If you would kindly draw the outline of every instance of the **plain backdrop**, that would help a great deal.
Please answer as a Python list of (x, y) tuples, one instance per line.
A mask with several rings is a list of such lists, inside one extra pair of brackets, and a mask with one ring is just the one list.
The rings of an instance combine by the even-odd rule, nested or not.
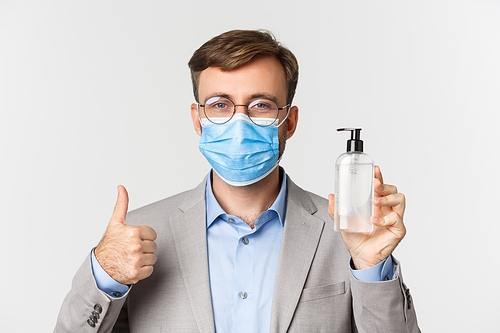
[(117, 184), (124, 184), (130, 193), (130, 210), (198, 185), (210, 167), (198, 150), (198, 138), (191, 124), (189, 106), (194, 102), (187, 63), (195, 49), (212, 37), (230, 29), (268, 29), (297, 56), (300, 66), (300, 79), (294, 104), (300, 108), (298, 130), (289, 142), (281, 164), (298, 185), (325, 197), (333, 191), (335, 158), (344, 151), (347, 134), (334, 131), (339, 127), (361, 127), (366, 151), (381, 168), (386, 182), (397, 185), (407, 198), (405, 221), (409, 232), (394, 253), (401, 262), (405, 279), (412, 292), (422, 332), (498, 332), (499, 266), (499, 217), (495, 212), (499, 205), (500, 45), (500, 2), (491, 0), (357, 1), (174, 1), (24, 1), (0, 0), (0, 249), (2, 254), (0, 330), (6, 332), (52, 332), (61, 303), (78, 268), (104, 233), (115, 202)]

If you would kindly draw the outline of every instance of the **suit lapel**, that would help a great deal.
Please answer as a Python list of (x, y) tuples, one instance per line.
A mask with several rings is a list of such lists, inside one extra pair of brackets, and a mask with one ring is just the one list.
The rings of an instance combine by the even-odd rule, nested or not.
[[(271, 317), (271, 332), (286, 332), (290, 324), (297, 305), (319, 242), (324, 225), (323, 221), (313, 216), (317, 209), (307, 193), (301, 189), (288, 178), (288, 194), (286, 218), (275, 284)], [(189, 192), (179, 207), (181, 213), (171, 218), (170, 223), (180, 268), (186, 290), (192, 310), (200, 332), (215, 332), (208, 270), (205, 211), (205, 189), (206, 179), (197, 188)]]
[(302, 292), (308, 273), (318, 245), (323, 228), (325, 222), (311, 215), (317, 210), (313, 202), (307, 194), (290, 180), (288, 182), (288, 194), (286, 218), (280, 254), (274, 291), (271, 319), (271, 332), (286, 332), (290, 324)]
[(207, 253), (206, 228), (205, 215), (205, 189), (206, 179), (200, 185), (188, 194), (186, 198), (179, 207), (182, 213), (170, 219), (170, 224), (174, 240), (178, 261), (190, 304), (200, 332), (215, 332), (209, 280)]

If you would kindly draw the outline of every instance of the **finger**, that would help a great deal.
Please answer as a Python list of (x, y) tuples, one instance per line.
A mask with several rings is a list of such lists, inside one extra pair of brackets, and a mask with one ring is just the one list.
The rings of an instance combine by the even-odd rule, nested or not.
[(128, 197), (128, 193), (124, 186), (120, 185), (118, 187), (118, 196), (110, 222), (110, 224), (126, 224), (126, 216), (128, 209), (129, 198)]
[(375, 197), (371, 200), (374, 206), (373, 215), (378, 217), (382, 217), (384, 215), (384, 211), (392, 211), (396, 212), (399, 216), (403, 217), (405, 212), (406, 202), (405, 196), (401, 193), (397, 193), (383, 197)]
[(384, 183), (383, 181), (383, 177), (379, 166), (376, 165), (374, 168), (374, 178), (378, 179), (382, 185)]
[(373, 205), (378, 206), (398, 206), (405, 205), (405, 198), (404, 194), (400, 193), (394, 193), (396, 194), (392, 194), (382, 197), (374, 197), (372, 201), (373, 201)]
[(157, 234), (154, 229), (148, 226), (142, 225), (141, 226), (137, 226), (140, 232), (140, 238), (143, 240), (148, 240), (152, 241), (156, 240), (157, 236)]
[(153, 267), (152, 265), (148, 265), (140, 268), (138, 272), (137, 277), (138, 280), (142, 280), (150, 276), (153, 272)]
[(383, 217), (378, 217), (372, 216), (371, 220), (373, 224), (379, 227), (383, 227), (390, 228), (398, 237), (402, 238), (406, 232), (406, 228), (405, 227), (402, 219), (400, 215), (395, 212), (391, 212), (391, 213)]
[(379, 178), (375, 178), (374, 181), (374, 196), (377, 197), (381, 197), (386, 196), (392, 194), (398, 193), (397, 187), (393, 185), (384, 184), (380, 182)]
[(331, 218), (334, 219), (334, 214), (335, 196), (333, 194), (329, 194), (328, 201), (329, 199), (328, 208), (328, 212)]
[(149, 240), (144, 240), (146, 241), (142, 241), (142, 249), (143, 253), (152, 253), (156, 252), (157, 248), (157, 244), (153, 241)]
[(157, 256), (153, 253), (149, 253), (142, 255), (140, 262), (141, 268), (145, 266), (151, 266), (155, 264), (157, 260)]

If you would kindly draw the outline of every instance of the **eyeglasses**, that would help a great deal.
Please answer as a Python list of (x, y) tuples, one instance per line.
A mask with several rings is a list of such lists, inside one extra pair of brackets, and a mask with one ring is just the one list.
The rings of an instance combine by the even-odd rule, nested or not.
[(247, 113), (251, 121), (256, 125), (263, 127), (269, 126), (275, 123), (279, 115), (279, 111), (286, 109), (286, 115), (282, 121), (278, 124), (278, 128), (288, 116), (290, 103), (280, 108), (279, 108), (275, 102), (269, 99), (257, 99), (246, 105), (238, 105), (233, 103), (230, 99), (225, 97), (216, 96), (208, 98), (204, 104), (199, 104), (199, 107), (203, 108), (205, 117), (212, 123), (217, 124), (224, 124), (231, 120), (236, 112), (236, 106), (243, 106), (247, 108)]

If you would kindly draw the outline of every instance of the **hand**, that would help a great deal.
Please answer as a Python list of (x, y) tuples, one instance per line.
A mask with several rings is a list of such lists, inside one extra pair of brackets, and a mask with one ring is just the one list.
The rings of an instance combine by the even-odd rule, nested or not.
[[(388, 185), (383, 183), (382, 175), (378, 166), (375, 166), (374, 189), (374, 194), (372, 202), (374, 206), (374, 211), (371, 220), (374, 226), (372, 233), (362, 233), (342, 232), (342, 237), (351, 255), (354, 265), (356, 269), (365, 269), (376, 265), (386, 259), (393, 251), (406, 234), (406, 229), (403, 222), (403, 217), (405, 209), (405, 198), (403, 194), (397, 192), (397, 188), (392, 185)], [(328, 211), (330, 216), (334, 219), (334, 195), (330, 193)]]
[(150, 227), (146, 226), (130, 226), (126, 224), (126, 216), (128, 208), (128, 194), (125, 188), (121, 184), (118, 188), (118, 196), (112, 216), (105, 233), (104, 237), (94, 251), (96, 258), (103, 269), (115, 280), (120, 283), (128, 285), (137, 283), (137, 282), (150, 276), (153, 271), (153, 266), (157, 259), (154, 253), (158, 247), (154, 241), (157, 236), (156, 232)]

